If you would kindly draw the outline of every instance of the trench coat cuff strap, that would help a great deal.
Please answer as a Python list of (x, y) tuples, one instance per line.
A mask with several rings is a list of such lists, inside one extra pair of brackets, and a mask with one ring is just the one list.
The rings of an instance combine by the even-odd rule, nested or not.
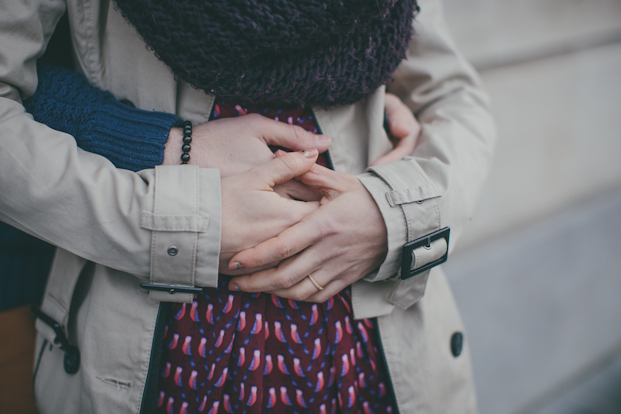
[[(423, 296), (429, 272), (424, 271), (413, 276), (402, 274), (403, 254), (411, 254), (411, 262), (410, 271), (421, 269), (440, 258), (445, 257), (447, 246), (445, 239), (439, 239), (426, 246), (421, 246), (411, 251), (402, 247), (406, 244), (442, 229), (439, 201), (441, 193), (437, 186), (430, 180), (413, 158), (406, 158), (400, 161), (370, 168), (368, 171), (376, 175), (384, 184), (383, 200), (380, 201), (380, 195), (377, 191), (371, 190), (385, 219), (389, 236), (389, 251), (386, 260), (378, 270), (377, 274), (368, 276), (364, 279), (371, 282), (393, 278), (400, 281), (388, 299), (391, 303), (404, 309), (410, 307)], [(399, 212), (402, 217), (397, 220)], [(401, 228), (396, 228), (395, 223)]]
[(143, 211), (141, 219), (141, 227), (152, 231), (151, 254), (150, 283), (141, 285), (149, 291), (150, 297), (154, 300), (168, 302), (193, 302), (198, 278), (203, 286), (215, 287), (217, 283), (217, 274), (220, 239), (220, 219), (221, 215), (219, 171), (214, 169), (201, 169), (193, 164), (183, 166), (159, 166), (155, 168), (155, 194), (153, 212)]
[(388, 202), (386, 195), (390, 190), (384, 181), (372, 172), (367, 172), (356, 176), (371, 195), (376, 203), (384, 220), (386, 226), (388, 239), (388, 249), (386, 257), (378, 270), (366, 276), (364, 279), (368, 281), (376, 281), (385, 280), (396, 276), (401, 263), (401, 251), (407, 240), (407, 227), (404, 214), (400, 208), (391, 206)]

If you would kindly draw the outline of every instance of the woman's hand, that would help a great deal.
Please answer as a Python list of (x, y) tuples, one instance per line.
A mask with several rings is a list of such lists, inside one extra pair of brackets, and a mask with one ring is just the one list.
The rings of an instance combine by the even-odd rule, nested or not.
[[(250, 275), (237, 277), (230, 282), (229, 289), (251, 292), (269, 292), (285, 298), (315, 302), (322, 302), (379, 267), (387, 253), (387, 232), (381, 213), (372, 197), (358, 179), (349, 174), (339, 173), (315, 164), (310, 171), (298, 178), (305, 184), (320, 191), (324, 195), (319, 208), (306, 216), (298, 223), (275, 237), (234, 256), (229, 265), (229, 270), (242, 266), (248, 270), (257, 269), (274, 262), (280, 262), (278, 267), (256, 272)], [(311, 275), (324, 290), (319, 291), (306, 275)]]
[[(316, 149), (321, 153), (329, 149), (331, 141), (329, 136), (322, 135), (315, 135), (296, 125), (291, 125), (276, 121), (257, 114), (251, 114), (240, 117), (220, 119), (204, 123), (193, 127), (190, 164), (196, 164), (203, 168), (218, 168), (222, 178), (245, 172), (254, 167), (267, 163), (276, 157), (267, 145), (278, 146), (296, 151), (311, 149)], [(180, 164), (183, 129), (173, 128), (170, 133), (164, 155), (164, 164), (173, 165)]]
[[(233, 255), (271, 238), (290, 228), (319, 207), (319, 202), (303, 202), (282, 197), (274, 191), (274, 186), (288, 181), (309, 171), (316, 161), (318, 154), (317, 150), (313, 149), (308, 151), (287, 153), (280, 151), (281, 155), (268, 163), (251, 169), (243, 173), (223, 178), (221, 187), (222, 197), (222, 218), (220, 262), (220, 272), (232, 275), (247, 273), (243, 268), (236, 266), (229, 268), (228, 263)], [(265, 262), (261, 265), (274, 266), (269, 262)], [(298, 194), (297, 198), (304, 198)]]
[[(316, 203), (287, 205), (283, 210), (283, 200), (273, 197), (279, 194), (285, 198), (311, 201), (321, 199), (323, 194), (304, 184), (304, 180), (279, 179), (271, 186), (261, 188), (262, 196), (255, 200), (245, 196), (236, 201), (235, 196), (247, 191), (248, 175), (231, 180), (223, 180), (223, 205), (222, 248), (220, 258), (220, 271), (232, 275), (238, 275), (274, 266), (281, 260), (275, 260), (264, 263), (251, 269), (231, 268), (227, 271), (228, 261), (234, 254), (275, 236), (300, 220), (303, 216), (318, 207)], [(316, 148), (321, 152), (327, 150), (330, 144), (330, 137), (310, 133), (299, 127), (281, 123), (259, 115), (250, 114), (243, 117), (222, 119), (196, 126), (193, 131), (192, 156), (190, 163), (195, 163), (202, 167), (219, 168), (223, 178), (244, 172), (255, 166), (262, 165), (273, 160), (274, 156), (268, 145), (274, 145), (293, 149)], [(393, 95), (387, 96), (386, 109), (392, 133), (398, 140), (395, 149), (374, 164), (386, 162), (409, 154), (413, 151), (420, 128), (409, 109)], [(174, 129), (166, 147), (165, 163), (178, 164), (181, 151), (181, 129)], [(234, 210), (237, 215), (234, 219), (229, 207), (240, 201), (249, 209)], [(376, 208), (372, 199), (358, 180), (351, 177)], [(274, 215), (269, 215), (269, 202), (275, 202)], [(332, 199), (329, 195), (323, 198), (324, 204)]]
[[(352, 175), (335, 173), (320, 167), (314, 167), (312, 171), (302, 177), (301, 181), (322, 191), (325, 195), (321, 201), (321, 208), (298, 225), (277, 237), (234, 257), (229, 265), (231, 269), (240, 266), (255, 266), (244, 270), (256, 272), (251, 277), (235, 278), (229, 287), (252, 291), (269, 291), (283, 297), (318, 302), (324, 301), (377, 268), (383, 262), (387, 249), (386, 228), (375, 202), (360, 182)], [(378, 165), (399, 160), (414, 151), (421, 128), (411, 111), (395, 95), (386, 94), (386, 114), (395, 148), (372, 165)], [(288, 271), (293, 260), (296, 266), (304, 266), (297, 258), (303, 254), (310, 258), (310, 253), (305, 253), (315, 244), (319, 245), (311, 251), (315, 261), (324, 264), (323, 269), (332, 268), (332, 278), (312, 274), (321, 286), (328, 279), (330, 284), (320, 293), (306, 276), (311, 272), (289, 276), (281, 270)], [(331, 247), (330, 240), (319, 243), (323, 227), (332, 220), (339, 221), (339, 215), (344, 215), (344, 222), (351, 218), (353, 230), (368, 230), (372, 234), (368, 240), (355, 231), (340, 235), (340, 240)], [(353, 215), (355, 207), (364, 206), (371, 213), (357, 220), (358, 215)], [(284, 259), (278, 268), (262, 272), (258, 271), (272, 266)], [(336, 199), (340, 202), (328, 209), (326, 204)], [(343, 198), (346, 187), (356, 191)], [(368, 226), (360, 224), (366, 219), (370, 219)], [(339, 268), (348, 269), (341, 274), (337, 273)], [(347, 181), (348, 185), (342, 185), (338, 183)], [(308, 229), (308, 239), (303, 237)], [(377, 252), (373, 256), (370, 249)], [(302, 224), (308, 224), (306, 230)], [(364, 263), (358, 263), (360, 257)], [(327, 256), (321, 257), (322, 251)], [(335, 216), (330, 218), (333, 211)], [(336, 240), (333, 234), (331, 239)]]
[(390, 131), (390, 137), (395, 146), (393, 150), (376, 161), (371, 166), (379, 165), (400, 160), (400, 159), (413, 153), (416, 144), (421, 131), (421, 127), (411, 111), (396, 95), (386, 92), (385, 103), (386, 114)]

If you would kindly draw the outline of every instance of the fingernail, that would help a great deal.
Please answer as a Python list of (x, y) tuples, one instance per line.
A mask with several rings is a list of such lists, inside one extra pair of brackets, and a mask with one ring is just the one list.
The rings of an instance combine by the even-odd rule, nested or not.
[(242, 266), (239, 262), (235, 262), (231, 264), (230, 263), (229, 270), (234, 270), (243, 269), (243, 264)]
[(311, 158), (317, 155), (317, 149), (311, 149), (309, 150), (303, 150), (301, 151), (306, 158)]
[(233, 283), (233, 289), (231, 290), (240, 291), (240, 288), (237, 284)]
[(315, 136), (318, 142), (324, 144), (329, 142), (330, 141), (330, 137), (326, 135), (317, 135)]

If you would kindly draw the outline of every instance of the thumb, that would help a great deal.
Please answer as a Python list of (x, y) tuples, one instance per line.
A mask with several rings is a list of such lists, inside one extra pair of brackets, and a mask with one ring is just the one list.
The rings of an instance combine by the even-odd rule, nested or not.
[(311, 149), (294, 152), (285, 153), (275, 158), (270, 162), (253, 168), (246, 172), (252, 179), (257, 181), (261, 185), (266, 185), (270, 187), (286, 182), (309, 171), (315, 163), (318, 156), (318, 149)]
[(330, 197), (334, 197), (339, 194), (345, 192), (350, 186), (350, 180), (352, 179), (357, 181), (357, 179), (351, 175), (338, 172), (316, 164), (306, 173), (298, 178), (298, 180), (310, 187), (320, 191)]
[(277, 146), (295, 151), (299, 151), (310, 148), (315, 148), (321, 153), (326, 151), (330, 148), (331, 141), (330, 137), (325, 135), (317, 135), (307, 131), (303, 128), (297, 125), (290, 125), (282, 122), (274, 121), (266, 124), (266, 128), (263, 131), (262, 136), (263, 140), (269, 145)]
[(385, 108), (391, 135), (398, 139), (406, 138), (409, 134), (416, 132), (414, 130), (417, 125), (415, 119), (407, 106), (406, 107), (399, 98), (393, 94), (387, 93), (385, 97)]

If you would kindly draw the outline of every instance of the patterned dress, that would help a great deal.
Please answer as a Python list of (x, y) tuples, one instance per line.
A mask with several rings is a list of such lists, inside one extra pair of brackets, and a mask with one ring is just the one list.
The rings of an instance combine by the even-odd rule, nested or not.
[[(390, 383), (381, 355), (376, 326), (372, 319), (353, 320), (349, 287), (322, 304), (286, 300), (270, 294), (228, 291), (228, 278), (223, 277), (219, 288), (206, 288), (196, 296), (193, 304), (175, 304), (165, 329), (162, 369), (159, 384), (158, 414), (275, 413), (392, 413), (394, 405)], [(300, 109), (273, 109), (256, 105), (244, 107), (220, 100), (214, 107), (213, 119), (259, 113), (276, 120), (298, 125), (316, 134), (317, 126), (310, 110)], [(327, 158), (320, 157), (319, 163), (327, 165)]]

